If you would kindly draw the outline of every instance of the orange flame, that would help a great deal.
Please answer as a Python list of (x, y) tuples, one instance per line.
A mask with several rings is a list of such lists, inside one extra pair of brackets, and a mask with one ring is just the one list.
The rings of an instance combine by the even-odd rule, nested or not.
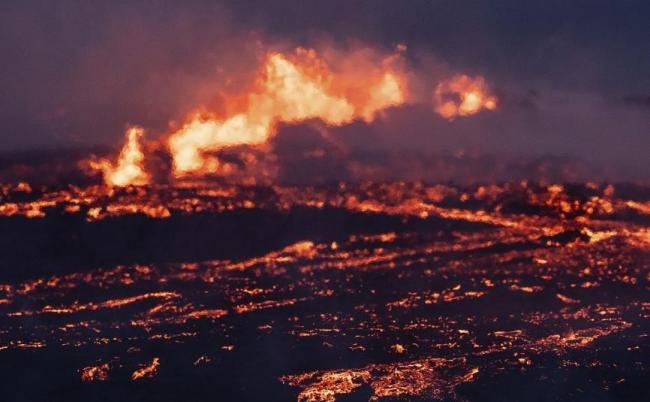
[(488, 87), (484, 78), (480, 76), (473, 78), (463, 74), (458, 74), (449, 79), (438, 84), (434, 92), (434, 111), (448, 120), (452, 120), (459, 116), (467, 116), (475, 114), (485, 109), (491, 111), (496, 109), (498, 100), (495, 96), (489, 93)]
[(149, 175), (146, 171), (144, 165), (145, 156), (141, 149), (139, 141), (143, 134), (143, 129), (139, 127), (130, 127), (126, 133), (127, 141), (120, 152), (116, 165), (106, 159), (100, 159), (99, 161), (91, 162), (91, 167), (102, 172), (106, 183), (111, 186), (145, 185), (149, 183), (150, 179)]
[[(377, 53), (368, 48), (342, 52), (332, 49), (325, 51), (325, 58), (336, 61), (334, 71), (330, 70), (323, 59), (312, 49), (297, 48), (291, 55), (272, 51), (266, 55), (250, 90), (236, 96), (227, 97), (223, 115), (201, 111), (190, 114), (181, 126), (166, 137), (166, 147), (172, 158), (172, 173), (177, 179), (190, 175), (229, 174), (238, 168), (214, 155), (225, 148), (241, 146), (263, 146), (273, 138), (279, 123), (295, 123), (317, 118), (329, 126), (340, 126), (360, 119), (370, 124), (384, 109), (407, 103), (407, 76), (402, 67), (402, 56), (405, 46), (397, 46), (396, 52), (377, 63)], [(459, 116), (469, 116), (484, 110), (496, 110), (498, 100), (490, 91), (484, 78), (458, 74), (438, 84), (433, 93), (434, 111), (450, 121)], [(127, 140), (115, 164), (105, 159), (91, 162), (91, 167), (102, 172), (108, 186), (146, 185), (152, 180), (144, 165), (145, 157), (138, 142), (143, 134), (142, 128), (132, 127), (127, 132)], [(247, 166), (257, 160), (252, 154), (244, 159)]]
[(173, 159), (175, 176), (180, 176), (190, 173), (207, 173), (217, 171), (219, 163), (215, 158), (206, 157), (203, 153), (239, 145), (260, 145), (265, 143), (274, 135), (277, 122), (297, 122), (317, 118), (330, 125), (338, 126), (360, 118), (368, 122), (373, 120), (378, 112), (388, 107), (402, 104), (405, 100), (404, 85), (395, 72), (385, 71), (378, 77), (373, 77), (367, 88), (363, 88), (367, 93), (365, 97), (346, 96), (345, 92), (354, 84), (344, 75), (333, 75), (317, 57), (314, 50), (298, 49), (297, 54), (303, 59), (292, 59), (280, 53), (269, 53), (260, 72), (256, 89), (248, 95), (246, 110), (223, 119), (194, 117), (179, 130), (171, 135), (168, 143)]

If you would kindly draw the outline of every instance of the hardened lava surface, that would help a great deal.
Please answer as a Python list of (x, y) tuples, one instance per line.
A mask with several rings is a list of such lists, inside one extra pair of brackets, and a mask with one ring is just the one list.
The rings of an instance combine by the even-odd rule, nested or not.
[(27, 183), (0, 187), (0, 389), (3, 401), (399, 401), (650, 401), (650, 355), (650, 187), (639, 185), (541, 185), (524, 183), (466, 187), (399, 183), (340, 185), (313, 187), (249, 187), (208, 184), (110, 189), (102, 187), (33, 188)]

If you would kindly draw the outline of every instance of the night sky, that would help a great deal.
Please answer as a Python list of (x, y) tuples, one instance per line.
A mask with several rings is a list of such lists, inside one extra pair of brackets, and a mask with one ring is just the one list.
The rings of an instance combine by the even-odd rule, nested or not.
[(313, 46), (324, 42), (361, 44), (390, 51), (398, 44), (407, 44), (407, 62), (421, 73), (459, 72), (485, 76), (502, 101), (499, 111), (447, 122), (421, 104), (399, 108), (370, 126), (358, 125), (349, 140), (361, 148), (367, 135), (369, 148), (402, 148), (435, 151), (470, 149), (493, 153), (570, 155), (603, 164), (625, 165), (628, 169), (650, 172), (650, 4), (643, 0), (443, 1), (430, 0), (320, 1), (278, 0), (218, 1), (73, 1), (3, 0), (0, 5), (0, 150), (64, 148), (104, 145), (119, 146), (126, 124), (139, 124), (155, 133), (165, 133), (170, 121), (177, 120), (196, 105), (211, 105), (221, 82), (239, 71), (242, 81), (255, 66), (255, 52), (262, 46)]

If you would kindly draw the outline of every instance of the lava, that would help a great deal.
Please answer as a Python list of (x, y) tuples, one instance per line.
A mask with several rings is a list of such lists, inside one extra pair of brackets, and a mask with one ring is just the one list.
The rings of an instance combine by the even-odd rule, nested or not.
[(84, 381), (104, 381), (108, 380), (109, 376), (108, 374), (110, 367), (108, 363), (104, 363), (96, 366), (90, 366), (86, 367), (81, 370), (81, 379)]
[(160, 365), (160, 359), (156, 356), (149, 364), (142, 367), (134, 371), (131, 378), (135, 381), (144, 378), (149, 378), (154, 377)]
[(489, 90), (484, 77), (471, 77), (460, 73), (445, 81), (439, 83), (436, 87), (434, 93), (434, 110), (444, 118), (452, 120), (460, 116), (469, 116), (478, 113), (483, 110), (491, 111), (496, 109), (497, 105), (497, 99)]
[[(328, 49), (323, 52), (324, 56), (312, 49), (296, 48), (294, 52), (269, 51), (262, 57), (253, 82), (243, 92), (226, 96), (219, 110), (199, 106), (179, 123), (170, 123), (170, 131), (151, 142), (168, 153), (172, 163), (169, 179), (178, 181), (207, 176), (227, 177), (247, 169), (254, 171), (258, 161), (256, 154), (245, 149), (255, 149), (265, 155), (273, 155), (271, 144), (280, 124), (293, 124), (316, 120), (329, 127), (337, 127), (361, 120), (370, 125), (386, 109), (421, 102), (409, 93), (409, 77), (425, 74), (410, 70), (403, 57), (406, 47), (400, 44), (392, 55), (382, 56), (371, 50), (339, 52)], [(494, 111), (499, 101), (490, 91), (484, 78), (458, 74), (437, 84), (434, 91), (433, 103), (435, 112), (448, 120), (473, 115), (483, 110)], [(101, 171), (108, 186), (148, 185), (154, 176), (145, 163), (149, 156), (143, 151), (140, 143), (144, 130), (138, 126), (127, 129), (126, 141), (115, 163), (105, 158), (91, 160), (89, 164), (93, 171)], [(240, 163), (235, 163), (219, 156), (220, 151), (238, 148)], [(264, 175), (272, 175), (265, 168)]]
[[(359, 102), (345, 96), (344, 89), (352, 84), (346, 84), (347, 77), (332, 74), (317, 57), (313, 50), (298, 49), (296, 58), (291, 59), (282, 53), (271, 53), (267, 56), (262, 69), (258, 74), (257, 86), (248, 96), (246, 110), (223, 119), (212, 117), (194, 117), (178, 131), (169, 137), (169, 148), (174, 160), (174, 172), (177, 177), (191, 173), (215, 173), (219, 168), (218, 160), (206, 157), (204, 153), (217, 151), (222, 148), (240, 145), (260, 145), (266, 143), (274, 135), (276, 125), (281, 122), (298, 122), (317, 118), (330, 125), (342, 125), (360, 117), (368, 122), (372, 121), (378, 112), (388, 107), (402, 104), (405, 99), (405, 89), (394, 72), (386, 71), (362, 90), (367, 92), (367, 96)], [(317, 63), (319, 67), (314, 72), (304, 65)]]
[[(2, 200), (13, 205), (1, 218), (6, 224), (55, 225), (62, 219), (70, 223), (59, 239), (63, 248), (69, 233), (78, 249), (77, 225), (94, 241), (86, 244), (90, 257), (67, 273), (59, 273), (61, 249), (50, 255), (36, 238), (29, 238), (40, 254), (33, 261), (39, 268), (47, 258), (58, 268), (49, 272), (29, 271), (30, 251), (11, 263), (16, 268), (0, 286), (0, 359), (43, 359), (43, 369), (56, 371), (66, 385), (82, 380), (92, 387), (106, 381), (125, 384), (135, 380), (172, 388), (180, 382), (191, 384), (206, 375), (220, 393), (240, 394), (230, 386), (233, 373), (243, 373), (239, 381), (267, 381), (289, 401), (335, 401), (346, 396), (359, 399), (479, 400), (483, 387), (531, 379), (555, 390), (558, 373), (574, 382), (560, 384), (562, 389), (592, 388), (592, 392), (628, 394), (617, 382), (640, 385), (647, 377), (648, 290), (650, 246), (645, 211), (636, 207), (648, 203), (646, 187), (599, 185), (539, 185), (525, 182), (467, 187), (398, 183), (266, 188), (226, 185), (62, 188), (52, 189), (21, 185), (3, 187)], [(190, 225), (217, 217), (234, 217), (237, 228), (246, 227), (248, 212), (265, 224), (255, 228), (270, 243), (281, 233), (292, 233), (265, 251), (230, 256), (213, 254), (238, 233), (230, 225), (217, 225), (222, 234), (213, 239), (204, 230), (187, 232), (192, 248), (166, 229), (180, 222)], [(110, 225), (119, 224), (122, 237), (145, 222), (156, 222), (155, 254), (149, 255), (140, 243), (138, 260), (151, 260), (146, 263), (118, 259), (120, 243), (113, 242), (110, 256), (99, 257), (107, 239), (115, 239)], [(61, 351), (78, 357), (73, 368), (54, 358)], [(156, 205), (168, 212), (162, 216), (148, 215), (143, 207)], [(182, 250), (161, 262), (160, 249)], [(293, 356), (276, 367), (278, 353)], [(315, 214), (301, 227), (306, 212)], [(205, 250), (195, 248), (208, 240)], [(103, 266), (92, 266), (106, 257)]]
[(144, 133), (143, 129), (139, 127), (130, 127), (126, 133), (126, 142), (121, 151), (115, 164), (106, 159), (102, 159), (95, 161), (91, 161), (91, 167), (102, 172), (107, 185), (112, 186), (141, 185), (149, 184), (150, 178), (144, 166), (145, 156), (141, 148), (140, 141)]

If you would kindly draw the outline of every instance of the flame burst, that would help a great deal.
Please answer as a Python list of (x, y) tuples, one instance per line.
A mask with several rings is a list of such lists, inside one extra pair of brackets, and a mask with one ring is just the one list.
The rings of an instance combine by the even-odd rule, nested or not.
[[(219, 114), (201, 109), (190, 114), (179, 127), (165, 137), (165, 146), (172, 159), (172, 174), (176, 179), (194, 175), (229, 174), (238, 168), (216, 156), (221, 150), (241, 146), (251, 146), (262, 148), (273, 138), (280, 123), (294, 123), (317, 119), (330, 126), (340, 126), (360, 119), (370, 124), (385, 109), (410, 102), (407, 92), (407, 75), (403, 66), (402, 52), (406, 50), (404, 45), (397, 47), (396, 52), (386, 57), (380, 56), (370, 48), (341, 52), (331, 49), (325, 51), (323, 59), (314, 49), (297, 48), (294, 53), (268, 52), (264, 59), (249, 90), (227, 98), (223, 108), (227, 113)], [(496, 110), (498, 98), (491, 94), (484, 78), (459, 74), (436, 85), (433, 98), (435, 112), (448, 120), (475, 114), (483, 110)], [(142, 128), (132, 127), (127, 130), (127, 140), (116, 163), (103, 159), (91, 162), (91, 167), (102, 172), (106, 183), (110, 186), (145, 185), (153, 181), (145, 166), (145, 156), (138, 142), (143, 134)], [(256, 162), (255, 155), (240, 153), (248, 168)], [(333, 70), (329, 69), (324, 59), (335, 61)]]
[(145, 156), (140, 145), (140, 140), (144, 132), (142, 128), (138, 127), (130, 127), (126, 133), (126, 143), (121, 150), (116, 165), (106, 159), (100, 159), (99, 161), (91, 162), (91, 167), (102, 172), (106, 183), (111, 186), (144, 185), (148, 184), (150, 180), (150, 176), (146, 171), (144, 165)]
[(452, 120), (459, 116), (468, 116), (478, 113), (483, 110), (495, 110), (497, 106), (497, 98), (491, 94), (484, 78), (479, 76), (473, 78), (463, 74), (458, 74), (449, 79), (438, 84), (434, 92), (434, 111), (444, 118)]
[(338, 126), (360, 118), (368, 122), (373, 120), (378, 112), (388, 107), (402, 104), (405, 100), (404, 85), (396, 73), (387, 69), (371, 79), (367, 86), (361, 89), (364, 93), (347, 96), (354, 89), (351, 77), (331, 73), (313, 50), (298, 49), (294, 58), (278, 53), (269, 53), (259, 74), (255, 90), (247, 96), (247, 109), (222, 119), (198, 116), (192, 118), (179, 130), (170, 136), (168, 145), (174, 161), (174, 173), (177, 177), (192, 173), (211, 173), (217, 171), (219, 162), (214, 158), (204, 156), (206, 152), (212, 152), (228, 147), (240, 145), (258, 145), (266, 143), (275, 133), (276, 124), (283, 122), (298, 122), (310, 119), (319, 119), (329, 125)]

